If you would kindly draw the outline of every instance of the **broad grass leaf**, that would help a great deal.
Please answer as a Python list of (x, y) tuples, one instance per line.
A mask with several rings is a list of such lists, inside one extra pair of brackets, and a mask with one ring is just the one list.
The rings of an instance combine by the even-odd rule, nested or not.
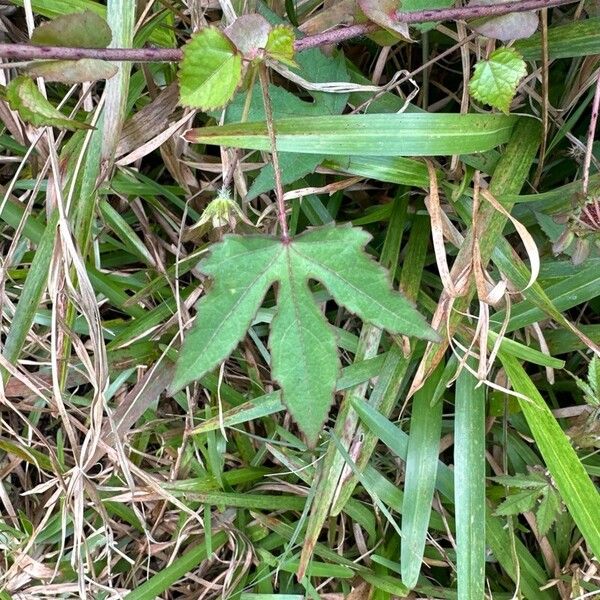
[(182, 348), (171, 388), (172, 393), (208, 373), (227, 357), (245, 334), (271, 285), (278, 284), (277, 311), (271, 326), (269, 342), (272, 352), (272, 371), (282, 390), (282, 398), (309, 443), (314, 446), (331, 404), (337, 379), (340, 371), (335, 340), (325, 318), (314, 304), (308, 280), (318, 280), (328, 289), (338, 303), (368, 322), (396, 334), (411, 335), (437, 341), (437, 335), (413, 306), (398, 292), (393, 291), (385, 270), (365, 254), (364, 247), (370, 238), (365, 232), (346, 226), (329, 226), (311, 230), (286, 243), (272, 236), (226, 236), (223, 241), (215, 246), (210, 256), (199, 263), (199, 270), (213, 279), (212, 286), (197, 305), (197, 319)]
[(30, 42), (35, 45), (42, 46), (79, 47), (90, 48), (106, 48), (112, 40), (112, 32), (105, 19), (91, 10), (64, 15), (42, 24), (33, 31)]
[[(549, 28), (547, 33), (548, 41), (548, 54), (550, 60), (554, 59), (593, 55), (600, 53), (600, 16), (569, 22), (563, 25), (554, 26)], [(542, 60), (542, 45), (541, 31), (529, 38), (517, 41), (514, 46), (527, 60)]]
[(476, 64), (474, 73), (469, 83), (469, 90), (472, 97), (481, 102), (499, 109), (504, 113), (508, 113), (519, 83), (527, 73), (526, 65), (520, 54), (512, 48), (501, 48), (491, 53), (488, 60), (481, 61)]
[(11, 81), (6, 89), (6, 98), (11, 108), (17, 111), (23, 120), (36, 126), (52, 126), (74, 131), (81, 129), (90, 129), (91, 127), (85, 123), (70, 119), (57, 110), (41, 93), (32, 79), (26, 76), (19, 76)]
[(456, 385), (454, 427), (454, 487), (456, 529), (456, 561), (458, 597), (462, 599), (477, 599), (485, 597), (486, 521), (482, 518), (486, 511), (486, 490), (485, 481), (486, 463), (485, 456), (486, 418), (486, 389), (482, 386), (478, 386), (477, 378), (470, 372), (476, 366), (471, 358), (471, 369), (464, 368), (459, 374)]
[[(463, 154), (485, 151), (508, 141), (517, 118), (511, 115), (491, 114), (406, 113), (402, 114), (369, 114), (287, 118), (277, 120), (277, 147), (280, 152), (291, 152), (322, 155), (377, 156), (425, 156)], [(203, 143), (267, 151), (271, 149), (266, 122), (247, 122), (188, 130), (184, 134), (185, 139), (193, 143)]]
[(432, 502), (435, 488), (442, 421), (442, 401), (431, 407), (431, 399), (443, 372), (443, 363), (424, 385), (415, 395), (413, 399), (405, 474), (404, 495), (402, 506), (402, 539), (400, 560), (402, 581), (410, 590), (416, 586), (421, 569), (429, 524), (432, 512)]
[(179, 66), (179, 78), (181, 103), (186, 106), (208, 110), (219, 108), (227, 104), (232, 98), (242, 80), (242, 56), (227, 36), (215, 27), (208, 27), (203, 29), (184, 46), (183, 53), (183, 58)]

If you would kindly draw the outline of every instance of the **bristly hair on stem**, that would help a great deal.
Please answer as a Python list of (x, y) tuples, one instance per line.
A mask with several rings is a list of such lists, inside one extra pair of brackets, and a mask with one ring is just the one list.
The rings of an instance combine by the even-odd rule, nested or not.
[(270, 142), (275, 183), (275, 188), (278, 217), (280, 225), (282, 242), (287, 244), (290, 238), (287, 223), (283, 186), (276, 142), (276, 134), (271, 101), (269, 93), (269, 78), (266, 65), (264, 62), (259, 65), (259, 75), (261, 86), (266, 121)]
[[(36, 46), (28, 44), (0, 44), (0, 58), (19, 60), (35, 60), (42, 59), (75, 60), (91, 58), (113, 61), (152, 62), (178, 62), (182, 57), (181, 49), (159, 48), (76, 48), (53, 46)], [(396, 12), (395, 19), (399, 22), (413, 24), (442, 21), (452, 21), (503, 15), (511, 13), (526, 12), (576, 3), (578, 0), (515, 0), (505, 3), (490, 5), (470, 5), (465, 7), (404, 12)], [(294, 47), (297, 52), (320, 46), (340, 43), (354, 38), (361, 37), (378, 30), (379, 26), (372, 23), (363, 23), (344, 27), (340, 27), (296, 40)]]

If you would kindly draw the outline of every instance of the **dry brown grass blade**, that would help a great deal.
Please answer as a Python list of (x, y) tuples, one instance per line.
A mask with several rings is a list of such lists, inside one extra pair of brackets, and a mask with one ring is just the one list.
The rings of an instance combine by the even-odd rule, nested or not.
[(193, 118), (193, 113), (191, 114), (186, 114), (181, 118), (174, 122), (167, 125), (166, 128), (162, 129), (152, 137), (142, 144), (137, 146), (129, 153), (123, 156), (116, 161), (116, 165), (121, 166), (125, 166), (136, 162), (146, 156), (160, 147), (164, 144), (172, 137), (187, 123)]
[(450, 298), (456, 298), (465, 294), (467, 290), (469, 274), (461, 272), (458, 279), (452, 277), (448, 264), (444, 241), (446, 228), (441, 206), (436, 171), (431, 161), (426, 160), (429, 177), (430, 190), (428, 195), (425, 199), (425, 204), (431, 219), (431, 229), (433, 245), (438, 269), (445, 293)]
[(124, 123), (116, 151), (116, 158), (120, 158), (136, 149), (162, 132), (168, 126), (171, 116), (175, 111), (179, 102), (179, 95), (178, 84), (174, 82), (162, 90), (154, 100), (135, 114)]
[[(129, 430), (166, 388), (172, 380), (174, 369), (173, 362), (159, 361), (151, 368), (144, 375), (122, 400), (110, 419), (105, 422), (102, 429), (102, 438), (106, 447), (114, 447), (117, 438), (121, 443)], [(104, 454), (106, 449), (98, 448), (94, 458), (97, 462)]]

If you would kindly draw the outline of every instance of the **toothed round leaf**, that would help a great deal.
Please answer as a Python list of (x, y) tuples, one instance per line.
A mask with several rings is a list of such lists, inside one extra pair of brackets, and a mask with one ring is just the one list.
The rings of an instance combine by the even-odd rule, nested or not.
[(526, 65), (520, 54), (512, 48), (500, 48), (490, 54), (489, 59), (476, 64), (473, 76), (469, 84), (469, 90), (472, 97), (481, 102), (499, 109), (505, 113), (509, 112), (510, 105), (515, 95), (519, 83), (527, 72)]
[(281, 25), (274, 28), (270, 31), (265, 49), (268, 56), (273, 59), (293, 67), (298, 66), (294, 60), (294, 46), (295, 38), (292, 27)]
[(208, 110), (219, 108), (227, 104), (232, 98), (242, 79), (242, 57), (233, 44), (224, 33), (213, 27), (208, 27), (202, 30), (187, 43), (183, 50), (183, 58), (180, 64), (179, 73), (180, 93), (181, 103), (186, 106)]

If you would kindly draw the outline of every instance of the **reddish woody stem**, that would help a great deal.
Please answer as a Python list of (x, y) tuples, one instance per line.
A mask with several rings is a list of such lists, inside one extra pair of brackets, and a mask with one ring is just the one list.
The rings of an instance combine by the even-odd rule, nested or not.
[(129, 48), (82, 48), (51, 46), (36, 46), (28, 44), (0, 44), (0, 57), (4, 58), (22, 60), (50, 59), (59, 60), (75, 60), (91, 58), (112, 61), (151, 62), (179, 62), (182, 58), (183, 54), (180, 49), (150, 48), (133, 49)]
[[(600, 109), (600, 68), (598, 72), (596, 84), (595, 94), (592, 106), (592, 113), (589, 126), (587, 142), (583, 168), (583, 190), (582, 188), (584, 198), (588, 193), (590, 168), (592, 159), (595, 135)], [(596, 211), (598, 211), (598, 203), (596, 203)]]
[[(118, 48), (99, 49), (95, 48), (73, 48), (50, 46), (35, 46), (27, 44), (0, 44), (0, 58), (23, 60), (48, 59), (72, 59), (93, 58), (114, 61), (149, 62), (178, 62), (182, 57), (181, 49), (145, 48), (140, 49)], [(519, 0), (493, 5), (471, 5), (466, 7), (408, 12), (396, 12), (395, 20), (402, 23), (413, 24), (428, 22), (466, 20), (476, 18), (499, 16), (511, 13), (525, 12), (575, 3), (580, 0)], [(380, 28), (374, 23), (365, 23), (335, 29), (299, 39), (295, 42), (295, 48), (298, 52), (319, 46), (335, 44), (371, 33)]]
[(489, 5), (470, 5), (465, 7), (407, 12), (398, 11), (396, 14), (396, 20), (409, 24), (426, 22), (463, 20), (487, 17), (501, 16), (510, 13), (518, 13), (544, 9), (573, 3), (577, 0), (513, 0), (513, 1)]

